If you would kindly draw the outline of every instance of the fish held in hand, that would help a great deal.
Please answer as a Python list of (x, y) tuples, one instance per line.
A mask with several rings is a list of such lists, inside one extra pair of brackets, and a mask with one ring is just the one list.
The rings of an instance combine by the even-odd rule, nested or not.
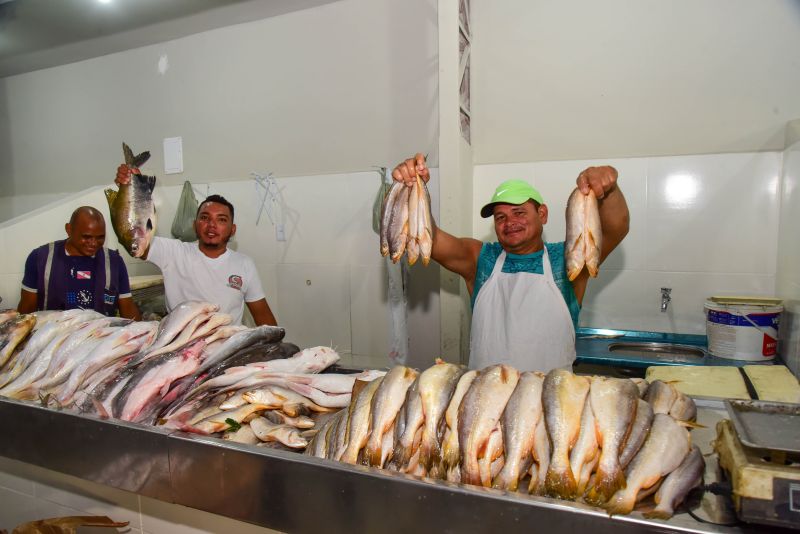
[[(152, 195), (156, 182), (156, 177), (139, 174), (132, 174), (130, 184), (120, 184), (118, 190), (109, 189), (105, 190), (111, 216), (112, 225), (121, 243), (131, 256), (141, 258), (148, 250), (156, 229), (156, 214), (155, 205)], [(149, 159), (150, 154), (146, 151), (134, 157), (130, 148), (123, 142), (123, 151), (125, 156), (126, 164), (132, 167), (139, 167)]]
[(569, 281), (573, 280), (578, 276), (585, 266), (592, 277), (596, 277), (598, 273), (602, 246), (602, 229), (600, 221), (598, 201), (592, 189), (587, 195), (582, 194), (577, 187), (570, 196), (568, 201), (566, 213), (566, 237), (565, 248), (566, 264)]

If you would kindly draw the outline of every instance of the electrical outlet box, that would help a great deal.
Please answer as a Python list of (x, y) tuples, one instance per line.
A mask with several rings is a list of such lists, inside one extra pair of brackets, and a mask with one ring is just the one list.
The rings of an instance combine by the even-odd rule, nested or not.
[(276, 227), (276, 237), (277, 241), (282, 242), (286, 242), (285, 228), (283, 224), (277, 224)]

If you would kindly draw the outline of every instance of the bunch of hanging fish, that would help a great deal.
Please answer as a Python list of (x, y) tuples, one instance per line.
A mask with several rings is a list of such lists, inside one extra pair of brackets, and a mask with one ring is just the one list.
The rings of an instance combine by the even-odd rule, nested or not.
[[(143, 257), (148, 250), (156, 229), (156, 214), (155, 205), (152, 195), (156, 182), (156, 177), (138, 174), (131, 174), (131, 183), (118, 185), (118, 190), (105, 189), (105, 193), (109, 207), (112, 225), (120, 242), (132, 257)], [(126, 165), (137, 169), (150, 159), (149, 150), (135, 156), (129, 146), (123, 142), (123, 151)]]
[(182, 401), (184, 393), (207, 378), (223, 373), (230, 366), (287, 357), (300, 350), (296, 345), (281, 342), (285, 332), (282, 328), (267, 326), (252, 328), (230, 325), (231, 316), (218, 312), (218, 306), (209, 303), (189, 301), (181, 304), (160, 322), (134, 322), (124, 319), (106, 317), (91, 310), (74, 310), (20, 315), (15, 312), (0, 312), (0, 344), (3, 354), (9, 352), (0, 369), (0, 395), (21, 400), (40, 400), (53, 407), (70, 408), (125, 420), (152, 424), (172, 404)]
[(382, 207), (380, 230), (380, 251), (383, 256), (390, 256), (395, 264), (406, 252), (408, 264), (413, 265), (420, 257), (424, 265), (428, 265), (431, 255), (433, 234), (429, 192), (424, 181), (418, 176), (411, 187), (401, 182), (395, 181), (385, 196)]
[(697, 412), (692, 400), (667, 383), (579, 376), (558, 368), (547, 374), (519, 371), (506, 365), (494, 365), (478, 371), (439, 361), (423, 372), (399, 365), (383, 376), (366, 383), (357, 382), (350, 405), (323, 424), (306, 449), (306, 454), (354, 464), (358, 463), (432, 478), (579, 501), (603, 507), (611, 514), (629, 514), (638, 501), (655, 492), (656, 506), (645, 515), (666, 519), (702, 479), (705, 463), (697, 447), (692, 447), (688, 429)]
[(599, 212), (598, 200), (591, 188), (587, 195), (582, 194), (577, 187), (569, 197), (566, 212), (566, 240), (565, 245), (566, 265), (569, 281), (574, 280), (581, 272), (585, 266), (591, 276), (596, 277), (598, 273), (602, 247), (602, 230)]

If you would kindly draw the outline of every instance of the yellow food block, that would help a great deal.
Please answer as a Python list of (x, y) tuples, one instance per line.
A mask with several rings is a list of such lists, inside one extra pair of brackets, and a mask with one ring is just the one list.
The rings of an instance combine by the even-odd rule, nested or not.
[(796, 377), (783, 365), (745, 365), (744, 370), (754, 387), (760, 400), (781, 402), (800, 403), (800, 385)]
[(646, 381), (651, 382), (656, 380), (669, 381), (680, 391), (691, 396), (722, 398), (751, 399), (744, 381), (737, 367), (721, 366), (652, 366), (646, 370)]

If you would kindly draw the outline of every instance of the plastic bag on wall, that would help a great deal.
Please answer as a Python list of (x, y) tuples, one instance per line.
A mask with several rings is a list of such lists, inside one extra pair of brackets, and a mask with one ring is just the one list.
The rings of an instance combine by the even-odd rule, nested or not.
[(195, 196), (190, 182), (185, 180), (171, 229), (172, 236), (184, 242), (192, 242), (198, 240), (194, 228), (194, 222), (196, 217), (198, 206), (198, 202)]

